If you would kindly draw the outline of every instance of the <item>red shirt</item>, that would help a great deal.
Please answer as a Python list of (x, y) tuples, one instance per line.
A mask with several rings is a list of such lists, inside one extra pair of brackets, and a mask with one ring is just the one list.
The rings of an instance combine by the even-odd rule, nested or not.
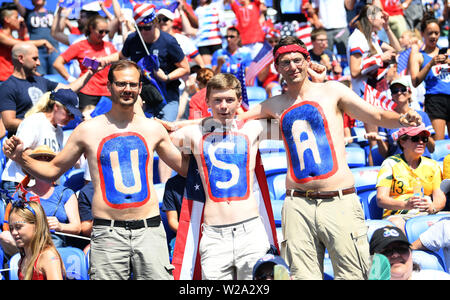
[(263, 42), (265, 34), (259, 22), (260, 16), (260, 10), (259, 8), (260, 4), (260, 0), (255, 0), (255, 1), (246, 6), (242, 6), (236, 1), (231, 2), (231, 7), (236, 17), (237, 21), (237, 25), (236, 27), (239, 31), (242, 43), (244, 45), (250, 44), (258, 42)]
[(403, 10), (401, 6), (400, 0), (382, 0), (381, 2), (384, 10), (390, 15), (388, 16), (403, 15)]
[[(37, 269), (37, 262), (39, 258), (40, 255), (39, 255), (36, 260), (34, 264), (33, 270), (33, 274), (31, 280), (46, 280), (46, 276), (41, 272)], [(24, 280), (24, 274), (22, 273), (21, 266), (23, 258), (22, 256), (19, 262), (18, 275), (19, 280)]]
[(188, 118), (189, 120), (202, 118), (207, 117), (212, 115), (209, 110), (209, 108), (206, 102), (206, 88), (203, 88), (192, 96), (190, 101), (189, 104), (189, 116)]
[[(5, 81), (13, 72), (13, 68), (11, 52), (12, 48), (2, 44), (1, 46), (0, 44), (0, 81)], [(0, 32), (3, 32), (2, 28), (1, 30), (0, 28)]]
[[(111, 54), (117, 52), (117, 51), (112, 43), (103, 41), (103, 43), (96, 45), (89, 43), (87, 39), (78, 42), (70, 46), (65, 52), (61, 54), (61, 55), (67, 63), (73, 59), (77, 59), (79, 63), (81, 72), (80, 76), (84, 74), (88, 69), (82, 65), (82, 62), (85, 57), (92, 58), (97, 57), (103, 57)], [(107, 88), (107, 75), (109, 70), (109, 66), (104, 69), (96, 73), (80, 91), (82, 93), (87, 95), (102, 96), (110, 96), (110, 93)]]

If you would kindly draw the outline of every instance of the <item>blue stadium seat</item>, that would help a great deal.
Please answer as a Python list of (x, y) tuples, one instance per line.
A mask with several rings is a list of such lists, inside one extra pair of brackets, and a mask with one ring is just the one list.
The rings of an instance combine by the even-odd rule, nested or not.
[(259, 149), (261, 154), (266, 153), (281, 152), (285, 152), (284, 142), (281, 140), (263, 140), (260, 142)]
[(69, 188), (76, 192), (82, 188), (85, 184), (84, 175), (84, 168), (78, 169), (76, 169), (72, 168), (72, 169), (68, 171), (62, 176), (61, 175), (60, 183), (64, 186)]
[(363, 149), (359, 147), (345, 147), (346, 153), (346, 157), (348, 165), (351, 168), (362, 167), (366, 165), (366, 157), (364, 149)]
[(65, 143), (66, 145), (68, 139), (72, 133), (73, 131), (73, 129), (69, 129), (67, 130), (63, 130), (63, 146), (65, 146)]
[(18, 275), (18, 264), (20, 259), (20, 255), (21, 254), (17, 253), (11, 257), (8, 262), (9, 274), (9, 280), (19, 280)]
[(364, 127), (360, 127), (354, 126), (356, 127), (352, 127), (350, 131), (351, 131), (352, 136), (356, 136), (358, 137), (354, 139), (354, 143), (355, 142), (361, 145), (365, 145), (368, 144), (368, 140), (363, 136), (366, 134), (366, 131)]
[(377, 203), (377, 190), (370, 192), (366, 199), (367, 199), (366, 206), (367, 204), (367, 212), (365, 209), (366, 219), (382, 219), (383, 213), (383, 208), (379, 207)]
[(265, 171), (266, 175), (267, 176), (272, 173), (279, 173), (283, 170), (286, 174), (287, 168), (287, 164), (286, 153), (284, 152), (275, 152), (271, 153), (265, 153), (261, 154), (261, 159), (264, 166)]
[(276, 227), (281, 227), (281, 212), (283, 205), (284, 201), (282, 200), (271, 200), (272, 209), (274, 217)]
[(435, 150), (432, 154), (431, 152), (431, 158), (434, 160), (439, 161), (443, 161), (446, 155), (450, 154), (450, 139), (445, 139), (443, 140), (439, 140), (435, 141)]
[(435, 252), (430, 251), (414, 250), (413, 250), (412, 254), (413, 258), (413, 262), (417, 263), (420, 267), (420, 268), (425, 270), (428, 269), (437, 270), (441, 271), (446, 272), (445, 264), (443, 259), (441, 255)]
[(159, 174), (159, 156), (155, 150), (154, 154), (153, 163), (153, 183), (156, 184), (161, 183), (160, 177)]
[(373, 220), (365, 220), (365, 224), (368, 226), (368, 230), (367, 234), (369, 243), (371, 239), (374, 232), (375, 231), (380, 228), (387, 226), (394, 226), (390, 221), (386, 220), (377, 220), (371, 219)]
[(111, 110), (112, 104), (112, 102), (108, 97), (102, 96), (97, 104), (95, 108), (91, 113), (91, 117), (95, 117), (99, 115), (101, 115)]
[(355, 180), (355, 185), (358, 194), (365, 191), (372, 190), (372, 191), (375, 189), (378, 173), (380, 167), (378, 166), (370, 166), (366, 167), (352, 168), (351, 171)]
[(158, 199), (161, 204), (163, 202), (163, 198), (165, 189), (165, 183), (156, 183), (158, 184), (154, 184), (154, 188), (155, 188)]
[(332, 266), (331, 259), (327, 257), (325, 257), (324, 260), (324, 266), (323, 264), (324, 270), (324, 280), (333, 280), (334, 278), (334, 271)]
[(247, 93), (249, 104), (249, 105), (262, 102), (263, 101), (267, 99), (267, 94), (264, 88), (256, 86), (250, 86), (248, 87), (247, 88)]
[(60, 254), (64, 264), (66, 271), (66, 278), (72, 280), (89, 280), (88, 273), (88, 266), (86, 260), (85, 254), (81, 249), (73, 247), (62, 247), (57, 249)]
[(371, 150), (372, 158), (374, 167), (375, 166), (381, 166), (381, 165), (385, 159), (379, 152), (378, 149), (378, 145), (374, 145)]
[(280, 200), (285, 198), (285, 185), (286, 171), (284, 170), (279, 170), (276, 172), (272, 172), (266, 173), (266, 177), (270, 196), (271, 201), (272, 200)]

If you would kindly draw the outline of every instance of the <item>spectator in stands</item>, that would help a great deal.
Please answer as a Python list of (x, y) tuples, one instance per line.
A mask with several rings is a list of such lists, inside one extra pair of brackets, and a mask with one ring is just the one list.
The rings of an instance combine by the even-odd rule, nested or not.
[(450, 275), (444, 272), (435, 270), (421, 270), (419, 266), (415, 263), (413, 261), (411, 245), (403, 231), (398, 228), (389, 226), (378, 229), (374, 232), (370, 241), (370, 253), (373, 254), (378, 253), (387, 257), (391, 265), (391, 280), (425, 280), (450, 279)]
[[(281, 94), (281, 86), (279, 81), (280, 77), (278, 73), (275, 69), (273, 61), (267, 64), (257, 75), (258, 80), (262, 83), (262, 87), (264, 87), (269, 98), (276, 95)], [(280, 31), (276, 29), (270, 29), (266, 34), (265, 41), (271, 45), (273, 51), (273, 48), (279, 41), (281, 37)]]
[[(379, 127), (378, 129), (378, 133), (369, 133), (365, 136), (370, 140), (376, 140), (379, 153), (385, 158), (402, 152), (396, 141), (396, 137), (398, 134), (398, 129), (390, 129)], [(396, 103), (396, 107), (394, 109), (397, 113), (402, 114), (410, 110), (410, 105), (412, 101), (412, 95), (409, 82), (410, 81), (408, 77), (401, 77), (391, 82), (390, 87), (390, 91), (392, 96), (392, 100)], [(417, 113), (421, 115), (423, 124), (430, 133), (426, 147), (423, 155), (430, 158), (435, 149), (435, 142), (433, 137), (435, 133), (428, 115), (423, 110), (416, 110)]]
[(185, 186), (186, 178), (178, 174), (170, 178), (167, 182), (166, 182), (161, 210), (165, 212), (167, 216), (168, 225), (172, 231), (176, 234), (178, 229), (179, 220), (184, 192)]
[[(311, 82), (308, 75), (314, 74), (309, 69), (312, 65), (309, 60), (309, 54), (301, 40), (291, 36), (281, 39), (274, 49), (274, 57), (276, 69), (287, 83), (287, 92), (256, 105), (240, 117), (244, 119), (265, 118), (273, 118), (280, 121), (280, 126), (287, 149), (288, 166), (286, 183), (287, 191), (284, 202), (282, 223), (284, 239), (281, 254), (289, 265), (294, 278), (323, 279), (323, 271), (321, 265), (326, 247), (332, 261), (335, 278), (365, 278), (368, 270), (369, 256), (369, 246), (367, 242), (367, 229), (361, 209), (354, 187), (354, 181), (345, 159), (345, 146), (342, 113), (346, 113), (352, 118), (393, 128), (403, 126), (420, 124), (420, 117), (414, 111), (401, 116), (396, 113), (376, 108), (363, 101), (350, 89), (339, 82), (329, 81), (322, 83)], [(327, 203), (327, 206), (317, 206), (318, 203)], [(341, 210), (343, 206), (355, 208)], [(302, 136), (301, 142), (296, 136)], [(336, 214), (337, 209), (343, 213)], [(332, 241), (327, 238), (333, 236)]]
[(15, 133), (26, 112), (36, 103), (45, 92), (56, 90), (63, 88), (69, 88), (76, 92), (82, 88), (88, 81), (94, 73), (91, 69), (82, 76), (68, 85), (61, 83), (57, 83), (36, 75), (36, 69), (40, 62), (38, 51), (37, 47), (29, 42), (22, 42), (15, 45), (12, 50), (12, 56), (14, 68), (13, 74), (0, 86), (0, 93), (2, 96), (2, 101), (0, 101), (0, 109), (2, 121), (10, 136)]
[(373, 4), (381, 8), (386, 12), (387, 12), (389, 16), (388, 20), (389, 26), (392, 30), (397, 38), (400, 38), (403, 32), (408, 29), (408, 27), (404, 15), (403, 10), (407, 8), (407, 7), (411, 1), (404, 1), (402, 4), (400, 0), (373, 0)]
[(220, 29), (221, 24), (224, 20), (222, 15), (224, 10), (222, 1), (214, 2), (211, 0), (199, 0), (199, 6), (194, 9), (195, 15), (198, 19), (198, 28), (196, 38), (196, 43), (200, 53), (206, 66), (210, 66), (213, 53), (217, 50), (222, 48), (222, 41)]
[(324, 66), (327, 68), (327, 74), (329, 75), (331, 72), (333, 67), (332, 63), (337, 60), (335, 56), (332, 51), (328, 49), (328, 45), (327, 32), (325, 29), (321, 28), (319, 29), (314, 29), (311, 33), (311, 39), (313, 47), (309, 52), (310, 53), (311, 61), (315, 62)]
[(274, 268), (277, 264), (285, 268), (289, 277), (289, 267), (281, 256), (268, 253), (270, 254), (265, 255), (256, 262), (253, 268), (253, 280), (267, 280), (282, 279), (280, 278), (275, 278), (275, 273)]
[(261, 3), (260, 0), (225, 0), (224, 3), (230, 3), (233, 12), (234, 12), (237, 21), (236, 28), (239, 32), (241, 37), (243, 47), (248, 49), (250, 51), (252, 59), (257, 55), (261, 48), (264, 41), (264, 37), (265, 35), (260, 22), (261, 14), (260, 7)]
[[(364, 83), (368, 84), (379, 91), (382, 92), (388, 88), (385, 76), (379, 79), (379, 74), (381, 74), (391, 62), (395, 60), (396, 51), (401, 51), (400, 45), (397, 39), (387, 23), (389, 16), (378, 7), (373, 5), (366, 5), (361, 9), (356, 28), (349, 38), (347, 55), (349, 64), (353, 91), (361, 97), (364, 95), (365, 88)], [(389, 38), (390, 44), (380, 41), (376, 32), (384, 28)], [(366, 133), (377, 132), (377, 127), (372, 124), (365, 124)], [(371, 148), (376, 144), (373, 140), (369, 142)], [(372, 159), (370, 154), (368, 163), (372, 165)]]
[(18, 274), (19, 280), (62, 280), (65, 276), (65, 268), (62, 260), (52, 241), (46, 216), (42, 207), (38, 202), (29, 202), (21, 200), (17, 202), (12, 209), (9, 218), (11, 233), (19, 249), (20, 254), (20, 258), (18, 266)]
[[(86, 38), (74, 44), (70, 45), (66, 51), (57, 57), (53, 65), (56, 70), (70, 83), (77, 79), (71, 76), (64, 65), (75, 59), (78, 61), (81, 71), (81, 75), (85, 74), (90, 69), (82, 63), (85, 58), (96, 59), (94, 58), (110, 55), (117, 52), (113, 44), (102, 39), (109, 33), (109, 25), (107, 20), (101, 16), (96, 16), (89, 19), (85, 31)], [(83, 110), (86, 105), (96, 105), (102, 96), (111, 96), (106, 86), (109, 67), (105, 68), (97, 72), (83, 88), (78, 93), (80, 110)]]
[(79, 192), (78, 199), (78, 208), (80, 216), (81, 228), (81, 235), (88, 237), (91, 237), (93, 223), (92, 208), (92, 201), (94, 190), (93, 186), (92, 181), (88, 181)]
[[(16, 135), (24, 142), (24, 146), (30, 151), (41, 145), (47, 145), (55, 152), (60, 152), (63, 147), (63, 135), (62, 126), (67, 125), (69, 121), (73, 119), (74, 115), (80, 116), (81, 114), (77, 108), (78, 102), (77, 96), (71, 89), (61, 89), (55, 92), (46, 92), (40, 99), (27, 113), (24, 119), (19, 126)], [(2, 188), (8, 190), (11, 196), (13, 194), (18, 183), (22, 181), (25, 175), (18, 163), (9, 159), (1, 176), (2, 182)]]
[(424, 250), (437, 252), (442, 248), (447, 269), (446, 271), (450, 274), (450, 218), (444, 216), (444, 218), (435, 223), (431, 226), (424, 232), (420, 235), (418, 239), (412, 243), (411, 248), (414, 250)]
[(206, 86), (209, 80), (214, 76), (214, 72), (208, 68), (201, 68), (197, 73), (196, 81), (199, 91), (194, 94), (191, 99), (189, 103), (189, 120), (202, 118), (207, 117), (212, 115), (206, 101)]
[[(72, 234), (76, 235), (80, 233), (80, 218), (78, 210), (78, 201), (74, 191), (61, 185), (57, 185), (52, 182), (45, 181), (38, 178), (34, 178), (27, 174), (22, 181), (18, 188), (19, 190), (14, 194), (14, 198), (12, 206), (14, 206), (14, 201), (19, 201), (21, 196), (30, 201), (38, 201), (42, 206), (47, 217), (48, 226), (52, 233), (51, 234), (55, 247), (64, 247), (68, 246), (64, 235), (59, 235), (53, 232), (57, 232)], [(45, 145), (37, 146), (30, 154), (30, 157), (42, 161), (50, 161), (55, 157), (55, 152), (49, 147)], [(28, 187), (30, 179), (35, 179), (35, 185)]]
[(410, 1), (405, 1), (401, 4), (403, 9), (403, 14), (407, 24), (409, 30), (413, 30), (417, 28), (418, 28), (420, 21), (422, 20), (424, 8), (422, 2), (422, 0), (412, 0)]
[[(135, 114), (134, 106), (141, 89), (141, 72), (137, 64), (129, 60), (120, 60), (111, 66), (108, 76), (108, 87), (111, 93), (112, 107), (107, 113), (81, 123), (75, 128), (65, 146), (50, 163), (34, 160), (24, 153), (22, 140), (14, 136), (4, 142), (3, 150), (7, 157), (20, 163), (31, 176), (49, 180), (57, 179), (76, 163), (81, 155), (85, 155), (89, 165), (90, 173), (94, 188), (94, 195), (92, 201), (92, 213), (94, 217), (90, 256), (90, 279), (128, 279), (132, 273), (134, 279), (168, 279), (172, 278), (165, 232), (160, 218), (158, 202), (152, 181), (153, 150), (174, 169), (182, 175), (187, 173), (183, 168), (182, 155), (171, 143), (166, 130), (157, 121)], [(116, 173), (120, 159), (120, 169), (127, 169)], [(131, 187), (124, 182), (134, 182)], [(128, 128), (126, 133), (122, 128)]]
[(30, 40), (40, 40), (44, 39), (50, 42), (53, 47), (51, 50), (46, 46), (41, 46), (38, 48), (39, 52), (39, 58), (41, 63), (37, 68), (37, 72), (42, 75), (49, 74), (57, 74), (56, 70), (53, 69), (53, 63), (58, 55), (58, 51), (52, 51), (58, 48), (58, 43), (51, 35), (51, 26), (53, 22), (53, 11), (48, 11), (45, 7), (45, 0), (31, 0), (33, 7), (32, 9), (25, 8), (20, 2), (20, 0), (13, 0), (18, 9), (19, 14), (23, 17), (29, 34)]
[(386, 158), (380, 169), (377, 179), (377, 202), (378, 206), (384, 209), (383, 218), (390, 221), (399, 228), (404, 231), (405, 220), (418, 215), (434, 214), (443, 209), (445, 205), (445, 196), (440, 187), (442, 179), (440, 165), (435, 161), (423, 156), (423, 155), (430, 133), (423, 125), (416, 127), (404, 127), (399, 130), (397, 142), (403, 153)]
[(446, 199), (447, 199), (445, 208), (442, 210), (446, 211), (450, 211), (450, 154), (449, 154), (447, 155), (446, 155), (443, 161), (443, 180), (441, 184), (441, 189), (444, 193), (446, 195)]
[(226, 32), (225, 38), (227, 42), (227, 46), (225, 49), (221, 49), (217, 50), (213, 53), (211, 65), (213, 70), (215, 74), (222, 73), (229, 73), (237, 76), (238, 69), (243, 65), (246, 70), (252, 61), (251, 54), (247, 48), (243, 48), (239, 32), (236, 27), (229, 27)]
[(335, 45), (337, 52), (344, 60), (347, 56), (347, 46), (350, 34), (348, 28), (346, 10), (352, 10), (355, 1), (350, 0), (314, 0), (312, 3), (320, 22), (316, 28), (323, 28), (327, 31), (328, 45), (328, 49), (332, 52)]
[(412, 45), (412, 48), (409, 63), (409, 69), (413, 86), (417, 87), (421, 82), (425, 82), (425, 111), (430, 118), (436, 133), (435, 140), (441, 140), (445, 138), (445, 127), (450, 130), (450, 116), (449, 112), (450, 98), (450, 74), (447, 63), (449, 63), (448, 52), (440, 54), (440, 50), (437, 44), (440, 34), (440, 28), (437, 21), (431, 13), (426, 13), (423, 18), (420, 27), (424, 42), (424, 46), (420, 51), (418, 45)]
[[(17, 7), (13, 4), (4, 2), (0, 8), (0, 74), (0, 82), (5, 81), (13, 72), (14, 67), (13, 66), (11, 54), (12, 47), (25, 39), (22, 27), (23, 19), (18, 15)], [(55, 50), (51, 43), (44, 39), (30, 41), (36, 46), (39, 47), (43, 46), (49, 50), (47, 51), (53, 51)], [(17, 34), (15, 38), (13, 33)]]

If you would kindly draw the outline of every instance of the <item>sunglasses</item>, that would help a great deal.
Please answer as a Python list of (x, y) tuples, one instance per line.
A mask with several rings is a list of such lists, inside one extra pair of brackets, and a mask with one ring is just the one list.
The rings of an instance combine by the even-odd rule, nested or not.
[(410, 137), (408, 136), (403, 139), (405, 140), (410, 139), (412, 142), (417, 143), (417, 142), (422, 141), (424, 143), (428, 143), (429, 139), (428, 137), (424, 136), (416, 135), (418, 136), (414, 136)]
[(109, 34), (110, 31), (108, 30), (98, 30), (98, 33), (101, 34)]
[(138, 26), (138, 28), (140, 31), (145, 30), (143, 31), (148, 31), (152, 30), (153, 26), (154, 25), (148, 25), (144, 26)]
[(385, 249), (379, 253), (387, 257), (389, 257), (393, 255), (394, 253), (395, 252), (399, 254), (400, 255), (404, 255), (408, 253), (409, 253), (410, 249), (408, 246), (396, 246), (398, 247), (394, 247), (386, 249)]
[(169, 21), (170, 20), (172, 20), (166, 17), (160, 17), (159, 20), (159, 22), (164, 22), (165, 23)]
[(390, 91), (391, 89), (391, 94), (394, 95), (400, 92), (401, 93), (403, 94), (407, 92), (408, 90), (408, 88), (406, 87), (400, 87), (398, 88), (391, 88)]
[(227, 35), (223, 37), (226, 39), (232, 39), (238, 37), (234, 35)]

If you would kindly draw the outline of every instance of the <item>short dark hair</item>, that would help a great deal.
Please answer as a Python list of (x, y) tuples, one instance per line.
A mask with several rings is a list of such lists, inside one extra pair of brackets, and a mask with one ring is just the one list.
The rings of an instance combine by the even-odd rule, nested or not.
[(117, 61), (113, 63), (112, 63), (108, 72), (108, 81), (112, 83), (113, 82), (115, 81), (114, 75), (114, 71), (119, 70), (127, 69), (130, 68), (134, 68), (139, 72), (140, 76), (139, 81), (141, 81), (141, 68), (133, 61), (124, 59), (122, 60)]
[[(277, 45), (274, 46), (273, 53), (274, 58), (278, 49), (283, 46), (291, 45), (296, 44), (302, 47), (307, 50), (306, 46), (304, 42), (298, 38), (294, 36), (288, 36), (281, 38)], [(278, 61), (275, 61), (275, 63), (278, 63)]]

